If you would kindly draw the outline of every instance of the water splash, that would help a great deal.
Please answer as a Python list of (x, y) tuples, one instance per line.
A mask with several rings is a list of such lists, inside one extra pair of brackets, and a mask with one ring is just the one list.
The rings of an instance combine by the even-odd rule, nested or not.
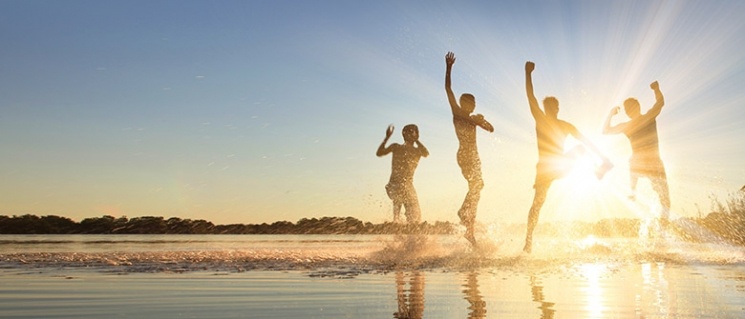
[[(118, 273), (141, 272), (176, 272), (207, 271), (240, 272), (256, 270), (307, 271), (310, 276), (321, 277), (350, 278), (363, 273), (384, 273), (401, 270), (467, 271), (497, 269), (532, 272), (552, 271), (587, 263), (606, 264), (636, 264), (662, 262), (670, 264), (737, 265), (745, 264), (745, 248), (720, 242), (694, 243), (683, 241), (672, 236), (649, 239), (623, 238), (536, 238), (534, 253), (529, 255), (521, 252), (521, 241), (514, 238), (482, 239), (479, 247), (473, 248), (462, 238), (455, 236), (429, 236), (423, 235), (369, 236), (319, 236), (303, 239), (298, 237), (278, 236), (273, 237), (259, 236), (229, 237), (213, 236), (146, 238), (143, 245), (136, 235), (116, 244), (96, 238), (81, 238), (73, 236), (46, 241), (18, 236), (0, 239), (0, 269), (42, 270), (47, 269), (75, 269)], [(26, 247), (26, 252), (9, 249), (18, 246)]]

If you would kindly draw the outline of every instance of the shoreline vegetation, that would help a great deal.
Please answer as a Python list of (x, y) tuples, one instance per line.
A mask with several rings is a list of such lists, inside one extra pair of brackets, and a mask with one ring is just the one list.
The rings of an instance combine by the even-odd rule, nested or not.
[[(18, 216), (10, 216), (0, 215), (0, 234), (34, 234), (38, 235), (53, 234), (196, 234), (236, 235), (247, 234), (311, 235), (333, 235), (338, 234), (361, 235), (370, 234), (384, 235), (407, 234), (436, 235), (451, 235), (459, 233), (459, 224), (439, 221), (431, 224), (427, 221), (417, 224), (403, 224), (388, 222), (377, 224), (361, 221), (353, 217), (336, 217), (304, 218), (295, 223), (287, 221), (279, 221), (269, 224), (236, 224), (216, 225), (209, 221), (198, 219), (183, 219), (176, 217), (166, 218), (158, 216), (147, 216), (130, 218), (105, 215), (101, 217), (86, 218), (78, 222), (66, 217), (53, 215), (39, 216), (27, 214)], [(735, 214), (727, 212), (713, 212), (702, 218), (682, 218), (672, 221), (672, 230), (681, 238), (692, 241), (724, 241), (745, 246), (745, 211), (739, 211)], [(576, 237), (580, 238), (592, 235), (598, 237), (638, 237), (643, 221), (639, 219), (603, 219), (596, 222), (567, 221), (547, 222), (536, 228), (536, 232), (543, 235)], [(525, 224), (513, 224), (506, 226), (498, 232), (517, 234), (524, 232)]]
[[(389, 222), (378, 224), (364, 222), (353, 217), (337, 217), (303, 218), (295, 223), (287, 221), (279, 221), (269, 224), (238, 224), (216, 225), (209, 221), (151, 216), (129, 218), (106, 215), (99, 217), (86, 218), (78, 222), (66, 217), (52, 215), (40, 216), (26, 214), (12, 216), (0, 215), (0, 234), (408, 234), (441, 235), (460, 234), (462, 227), (455, 223), (438, 221), (431, 223), (426, 221), (418, 224), (400, 224)], [(700, 242), (727, 242), (745, 246), (745, 189), (735, 194), (731, 194), (725, 202), (713, 199), (712, 206), (713, 211), (704, 217), (694, 218), (687, 217), (672, 220), (670, 229), (675, 235), (685, 240)], [(584, 237), (592, 235), (598, 237), (639, 237), (640, 227), (648, 227), (646, 222), (639, 219), (603, 219), (593, 223), (576, 221), (562, 222), (549, 222), (542, 224), (536, 229), (537, 233), (555, 236)], [(495, 233), (521, 234), (525, 229), (525, 224), (512, 224), (502, 228)]]
[[(209, 221), (151, 216), (129, 218), (106, 215), (99, 217), (86, 218), (78, 222), (66, 217), (52, 215), (40, 216), (27, 214), (10, 216), (0, 215), (0, 234), (406, 234), (447, 235), (461, 233), (460, 226), (456, 223), (439, 221), (432, 223), (426, 221), (418, 224), (399, 224), (388, 222), (377, 224), (362, 221), (352, 217), (303, 218), (294, 223), (287, 221), (279, 221), (269, 224), (238, 224), (216, 225)], [(745, 190), (729, 197), (725, 202), (713, 200), (713, 211), (704, 217), (694, 218), (686, 217), (673, 220), (671, 224), (671, 231), (684, 240), (703, 242), (726, 242), (745, 246)], [(598, 237), (639, 237), (640, 227), (646, 227), (646, 223), (639, 219), (603, 219), (593, 223), (576, 221), (562, 222), (548, 222), (540, 225), (535, 231), (544, 235), (576, 237), (580, 238), (592, 235)], [(521, 234), (525, 228), (525, 224), (514, 224), (503, 227), (496, 233)]]

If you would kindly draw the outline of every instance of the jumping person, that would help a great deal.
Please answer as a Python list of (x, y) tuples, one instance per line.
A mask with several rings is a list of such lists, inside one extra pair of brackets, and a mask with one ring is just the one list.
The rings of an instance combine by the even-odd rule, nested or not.
[(632, 154), (629, 162), (631, 199), (635, 199), (636, 186), (639, 178), (644, 177), (649, 179), (663, 209), (660, 219), (663, 230), (667, 225), (669, 217), (670, 203), (669, 191), (665, 168), (659, 154), (659, 144), (656, 119), (664, 105), (664, 97), (659, 87), (659, 83), (656, 81), (650, 84), (650, 88), (654, 91), (656, 102), (646, 114), (641, 114), (639, 101), (634, 98), (629, 98), (624, 101), (624, 111), (631, 120), (611, 126), (612, 117), (620, 112), (620, 106), (612, 108), (605, 121), (603, 129), (603, 134), (625, 134), (631, 144)]
[(580, 141), (602, 159), (603, 163), (596, 172), (599, 179), (613, 166), (607, 158), (573, 125), (565, 121), (558, 119), (559, 105), (558, 99), (552, 96), (546, 97), (543, 101), (544, 110), (540, 109), (533, 90), (532, 75), (535, 66), (533, 62), (527, 61), (525, 67), (526, 91), (531, 113), (535, 120), (538, 151), (538, 162), (536, 166), (536, 175), (533, 187), (535, 191), (534, 198), (528, 215), (527, 228), (524, 251), (529, 254), (532, 250), (532, 236), (542, 207), (545, 201), (548, 190), (553, 181), (566, 175), (573, 165), (575, 158), (585, 152), (585, 148), (581, 144), (568, 152), (564, 153), (564, 142), (569, 135)]
[(421, 218), (420, 208), (416, 191), (413, 184), (413, 177), (419, 161), (421, 157), (426, 157), (430, 154), (427, 149), (419, 140), (419, 134), (418, 127), (412, 123), (403, 128), (402, 133), (404, 140), (404, 144), (393, 143), (385, 147), (395, 128), (391, 125), (387, 128), (385, 138), (378, 148), (376, 154), (379, 158), (392, 152), (392, 169), (390, 178), (388, 183), (385, 187), (387, 193), (393, 204), (393, 214), (395, 223), (400, 222), (401, 207), (404, 206), (405, 210), (405, 216), (408, 223), (419, 223)]
[(467, 227), (465, 237), (472, 245), (476, 244), (474, 233), (474, 224), (481, 191), (484, 185), (481, 169), (481, 164), (478, 152), (476, 138), (476, 127), (480, 127), (489, 132), (493, 132), (495, 128), (480, 114), (472, 114), (476, 106), (475, 99), (472, 94), (465, 93), (460, 96), (460, 102), (457, 101), (451, 87), (451, 71), (456, 59), (454, 53), (448, 52), (445, 57), (446, 67), (445, 88), (452, 113), (454, 127), (459, 143), (459, 148), (457, 152), (457, 162), (465, 179), (467, 180), (469, 189), (461, 207), (458, 212), (461, 224)]

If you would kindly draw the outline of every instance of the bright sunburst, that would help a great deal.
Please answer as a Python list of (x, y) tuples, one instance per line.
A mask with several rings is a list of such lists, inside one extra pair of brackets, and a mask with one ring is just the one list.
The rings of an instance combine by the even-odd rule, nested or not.
[(566, 183), (568, 188), (585, 193), (598, 186), (599, 181), (597, 177), (596, 172), (602, 163), (598, 161), (595, 157), (590, 154), (584, 154), (576, 159), (572, 169), (566, 177)]

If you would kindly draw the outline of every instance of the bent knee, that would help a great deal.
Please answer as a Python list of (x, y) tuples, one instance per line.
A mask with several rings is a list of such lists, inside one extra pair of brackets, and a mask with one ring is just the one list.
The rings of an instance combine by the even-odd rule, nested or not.
[(469, 189), (479, 191), (483, 189), (484, 185), (484, 183), (482, 179), (480, 178), (475, 179), (469, 180)]

